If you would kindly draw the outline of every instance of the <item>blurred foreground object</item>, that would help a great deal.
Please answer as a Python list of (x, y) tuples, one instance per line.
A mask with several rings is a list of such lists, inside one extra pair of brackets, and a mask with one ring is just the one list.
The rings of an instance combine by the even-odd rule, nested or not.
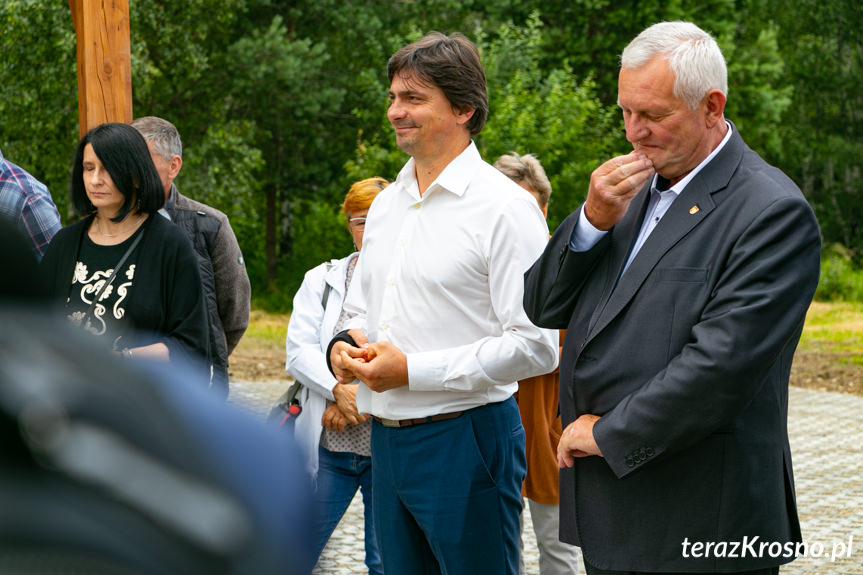
[(184, 365), (130, 364), (102, 350), (62, 321), (53, 321), (41, 313), (0, 307), (0, 431), (4, 446), (0, 474), (0, 573), (175, 574), (179, 573), (296, 574), (311, 572), (305, 526), (310, 522), (311, 510), (300, 455), (289, 437), (182, 381), (191, 376)]

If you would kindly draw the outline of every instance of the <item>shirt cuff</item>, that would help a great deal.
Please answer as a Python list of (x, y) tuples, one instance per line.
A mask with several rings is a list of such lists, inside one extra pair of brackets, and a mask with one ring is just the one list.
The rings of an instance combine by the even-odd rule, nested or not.
[(437, 360), (435, 352), (418, 352), (414, 353), (406, 354), (406, 358), (408, 371), (408, 386), (411, 391), (440, 391), (445, 389), (443, 383), (447, 367)]
[(608, 232), (599, 230), (592, 225), (584, 214), (584, 206), (581, 206), (579, 216), (577, 222), (573, 229), (570, 239), (569, 246), (571, 251), (578, 252), (584, 252), (589, 250), (597, 244)]

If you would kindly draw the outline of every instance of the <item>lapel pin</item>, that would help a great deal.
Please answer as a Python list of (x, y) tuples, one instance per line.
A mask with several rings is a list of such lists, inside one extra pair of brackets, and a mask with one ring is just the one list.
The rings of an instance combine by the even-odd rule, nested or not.
[(696, 204), (691, 207), (689, 211), (690, 214), (693, 215), (700, 211), (700, 209), (698, 205)]

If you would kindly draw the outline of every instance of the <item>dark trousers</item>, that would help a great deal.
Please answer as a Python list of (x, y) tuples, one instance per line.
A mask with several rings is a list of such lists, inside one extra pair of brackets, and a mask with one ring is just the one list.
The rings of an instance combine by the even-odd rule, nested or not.
[(401, 575), (475, 575), (480, 573), (517, 575), (519, 562), (519, 514), (521, 507), (521, 487), (526, 471), (524, 432), (516, 403), (511, 399), (469, 410), (458, 418), (402, 428), (387, 428), (375, 420), (372, 429), (373, 500), (375, 529), (385, 572)]
[(650, 573), (638, 571), (617, 571), (600, 569), (591, 565), (585, 559), (585, 569), (587, 575), (778, 575), (779, 571), (779, 566), (772, 567), (743, 572), (718, 574), (704, 573), (676, 573), (672, 574), (668, 573)]

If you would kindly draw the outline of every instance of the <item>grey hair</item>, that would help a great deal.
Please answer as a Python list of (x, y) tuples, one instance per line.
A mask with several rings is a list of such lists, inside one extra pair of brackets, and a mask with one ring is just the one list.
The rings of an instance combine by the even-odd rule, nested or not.
[(674, 76), (674, 96), (685, 102), (690, 109), (696, 109), (703, 98), (710, 90), (719, 89), (727, 98), (728, 90), (726, 62), (718, 45), (712, 36), (693, 23), (681, 21), (655, 23), (643, 31), (626, 46), (620, 58), (622, 68), (627, 69), (641, 68), (656, 56), (665, 57)]
[(524, 183), (539, 196), (539, 203), (541, 208), (547, 207), (552, 189), (550, 182), (543, 167), (535, 155), (531, 154), (520, 155), (514, 151), (499, 157), (493, 166), (515, 182), (520, 184)]
[(153, 116), (146, 116), (135, 119), (130, 125), (137, 129), (143, 136), (146, 141), (153, 142), (153, 146), (154, 150), (163, 160), (168, 161), (175, 155), (182, 158), (182, 143), (180, 135), (176, 127), (170, 122), (161, 118)]

